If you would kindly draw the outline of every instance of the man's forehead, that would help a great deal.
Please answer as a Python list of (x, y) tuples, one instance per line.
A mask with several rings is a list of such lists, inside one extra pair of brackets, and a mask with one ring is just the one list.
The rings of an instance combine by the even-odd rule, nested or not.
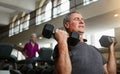
[(83, 18), (81, 14), (79, 13), (73, 13), (69, 16), (72, 17), (78, 17)]
[(32, 38), (35, 38), (37, 36), (35, 35), (31, 35)]

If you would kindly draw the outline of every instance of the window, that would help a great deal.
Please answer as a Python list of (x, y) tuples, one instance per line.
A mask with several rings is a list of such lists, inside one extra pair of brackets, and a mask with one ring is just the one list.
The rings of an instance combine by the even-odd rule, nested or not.
[(41, 14), (40, 16), (41, 12), (41, 8), (40, 7), (37, 11), (36, 9), (36, 25), (37, 25), (41, 24)]
[(29, 25), (30, 15), (28, 13), (25, 17), (24, 21), (22, 25), (23, 26), (23, 30), (25, 30), (29, 29)]
[(83, 0), (83, 2), (84, 4), (82, 5), (87, 5), (93, 2), (97, 1), (99, 0)]
[(70, 5), (69, 0), (56, 0), (54, 1), (54, 5), (53, 9), (54, 7), (53, 12), (53, 16), (54, 18), (60, 15), (62, 15), (69, 12)]
[(59, 15), (62, 15), (69, 12), (70, 5), (69, 0), (61, 0), (61, 8), (60, 6), (61, 14)]
[(14, 35), (15, 23), (16, 20), (18, 16), (19, 15), (15, 15), (12, 19), (10, 24), (9, 31), (9, 37)]
[[(51, 0), (48, 0), (44, 2), (43, 6), (36, 10), (36, 25), (38, 25), (41, 24), (42, 22), (45, 22), (51, 20), (51, 18), (55, 18), (56, 17), (64, 14), (69, 12), (69, 8), (70, 8), (70, 3), (69, 3), (69, 0), (54, 0), (54, 2), (53, 2), (53, 7), (52, 7), (52, 3)], [(53, 11), (52, 11), (52, 8), (53, 8)], [(53, 14), (53, 17), (52, 17)], [(53, 13), (52, 12), (53, 12)]]
[(19, 32), (19, 30), (20, 20), (16, 20), (18, 21), (15, 21), (14, 26), (14, 34), (18, 34)]
[(41, 22), (40, 23), (48, 21), (52, 18), (51, 17), (52, 13), (51, 15), (52, 10), (51, 12), (52, 6), (52, 2), (49, 0), (47, 0), (43, 5), (40, 10), (39, 9), (37, 13), (41, 15), (38, 16), (39, 19), (37, 19)]
[(9, 37), (13, 35), (14, 35), (14, 23), (13, 21), (10, 25), (9, 32)]
[(23, 31), (24, 19), (25, 18), (21, 18), (20, 21), (20, 32), (22, 32)]
[(57, 17), (59, 15), (60, 11), (60, 4), (59, 0), (54, 0), (54, 4), (53, 9), (54, 7), (53, 12), (53, 17)]
[(51, 15), (52, 3), (53, 2), (49, 1), (45, 8), (45, 21), (47, 21), (51, 19)]
[(53, 0), (54, 1), (52, 5), (52, 0), (47, 0), (46, 0), (40, 8), (34, 11), (29, 14), (28, 14), (23, 17), (19, 19), (18, 19), (12, 23), (11, 24), (9, 34), (9, 36), (11, 36), (15, 34), (19, 34), (18, 33), (23, 31), (29, 29), (29, 26), (36, 25), (34, 24), (38, 25), (42, 23), (43, 22), (45, 22), (51, 20), (51, 18), (54, 18), (61, 15), (65, 14), (69, 12), (70, 4), (69, 0), (57, 0)]
[(27, 15), (15, 21), (10, 24), (9, 35), (10, 36), (17, 34), (20, 32), (24, 31), (25, 30), (29, 29), (29, 25), (30, 15), (28, 13)]
[(41, 22), (44, 22), (45, 20), (45, 12), (46, 11), (42, 10), (41, 15)]

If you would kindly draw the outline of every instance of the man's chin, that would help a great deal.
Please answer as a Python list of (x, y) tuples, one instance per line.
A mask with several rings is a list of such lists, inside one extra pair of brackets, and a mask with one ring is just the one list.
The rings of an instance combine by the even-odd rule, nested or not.
[(82, 35), (85, 33), (83, 32), (78, 33), (81, 35)]
[(80, 35), (85, 33), (83, 32), (85, 31), (78, 31), (78, 32)]

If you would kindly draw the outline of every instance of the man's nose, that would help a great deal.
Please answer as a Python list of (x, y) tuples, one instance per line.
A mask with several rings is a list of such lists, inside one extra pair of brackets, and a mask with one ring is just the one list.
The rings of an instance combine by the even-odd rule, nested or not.
[(79, 22), (80, 24), (84, 24), (84, 21), (80, 19)]

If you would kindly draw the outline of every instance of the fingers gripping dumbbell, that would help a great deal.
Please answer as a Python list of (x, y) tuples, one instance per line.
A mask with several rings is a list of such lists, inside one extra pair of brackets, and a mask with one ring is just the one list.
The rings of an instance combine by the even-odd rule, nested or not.
[(114, 40), (114, 44), (118, 43), (117, 42), (116, 38), (114, 37), (103, 35), (100, 39), (99, 41), (101, 45), (101, 46), (105, 47), (109, 47), (113, 42), (113, 38)]
[[(48, 38), (48, 39), (52, 37), (53, 34), (54, 36), (54, 26), (50, 24), (45, 24), (45, 25), (42, 32), (43, 37)], [(79, 34), (76, 32), (72, 32), (69, 34), (68, 43), (70, 45), (75, 46), (79, 41)]]

